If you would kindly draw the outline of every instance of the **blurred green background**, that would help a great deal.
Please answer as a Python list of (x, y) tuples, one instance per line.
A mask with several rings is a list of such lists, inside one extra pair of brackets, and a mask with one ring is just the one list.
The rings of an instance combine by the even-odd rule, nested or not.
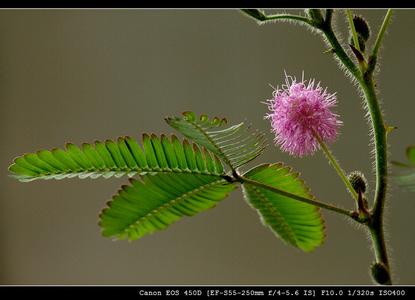
[[(306, 78), (314, 77), (338, 96), (338, 111), (344, 123), (340, 137), (331, 148), (347, 171), (361, 169), (369, 179), (372, 192), (374, 184), (367, 125), (358, 92), (339, 69), (320, 37), (308, 31), (305, 27), (284, 23), (259, 26), (236, 10), (1, 10), (0, 15), (0, 136), (0, 284), (372, 284), (368, 270), (373, 258), (365, 233), (342, 217), (326, 211), (327, 242), (312, 253), (305, 253), (284, 244), (259, 222), (257, 214), (243, 201), (240, 188), (215, 208), (191, 218), (185, 218), (166, 230), (131, 243), (102, 238), (97, 224), (99, 212), (110, 198), (127, 179), (40, 181), (24, 184), (9, 178), (7, 168), (14, 157), (23, 153), (62, 146), (68, 141), (79, 143), (127, 135), (140, 137), (143, 132), (165, 133), (173, 132), (162, 119), (168, 115), (175, 115), (187, 110), (227, 117), (232, 122), (247, 121), (266, 133), (271, 143), (273, 137), (268, 122), (262, 118), (268, 109), (261, 102), (271, 97), (273, 87), (283, 83), (285, 71), (300, 78), (303, 70)], [(413, 84), (415, 37), (415, 11), (397, 10), (394, 15), (381, 52), (381, 71), (377, 78), (387, 122), (400, 128), (390, 135), (390, 155), (397, 160), (403, 160), (406, 145), (415, 143)], [(400, 190), (392, 183), (387, 209), (386, 224), (395, 283), (415, 284), (415, 272), (413, 214), (415, 207), (414, 195)], [(304, 159), (291, 158), (271, 144), (268, 150), (255, 163), (284, 161), (300, 172), (319, 199), (349, 208), (353, 207), (352, 200), (321, 152)], [(357, 11), (367, 17), (373, 32), (378, 32), (385, 10)], [(342, 37), (348, 37), (344, 14), (338, 12), (334, 20)]]

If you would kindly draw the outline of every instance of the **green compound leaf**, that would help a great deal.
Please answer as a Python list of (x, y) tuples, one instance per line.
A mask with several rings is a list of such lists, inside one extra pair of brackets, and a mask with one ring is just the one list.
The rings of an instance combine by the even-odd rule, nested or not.
[(100, 225), (104, 236), (110, 237), (114, 236), (119, 239), (136, 240), (147, 234), (152, 233), (157, 230), (163, 230), (173, 223), (185, 216), (192, 216), (215, 206), (217, 202), (225, 198), (237, 185), (228, 182), (218, 175), (179, 173), (174, 174), (170, 173), (161, 173), (154, 175), (149, 174), (140, 177), (139, 180), (134, 179), (130, 179), (131, 185), (122, 187), (118, 194), (113, 197), (112, 201), (108, 202), (108, 207), (103, 210), (100, 216)]
[(116, 141), (108, 140), (104, 142), (98, 141), (93, 144), (84, 143), (81, 148), (68, 142), (65, 149), (42, 150), (35, 153), (26, 154), (16, 158), (9, 169), (13, 177), (23, 182), (39, 179), (59, 179), (77, 177), (82, 178), (96, 178), (101, 177), (108, 178), (113, 176), (118, 177), (126, 175), (130, 177), (138, 174), (155, 173), (182, 173), (180, 172), (220, 175), (224, 174), (223, 166), (218, 157), (204, 148), (200, 149), (197, 145), (191, 144), (185, 139), (181, 143), (176, 136), (172, 135), (170, 139), (164, 135), (159, 136), (143, 134), (143, 147), (139, 146), (136, 140), (130, 137), (121, 137)]
[(227, 164), (230, 168), (234, 169), (247, 163), (261, 154), (266, 146), (266, 141), (263, 133), (257, 132), (251, 132), (247, 126), (243, 123), (227, 127), (225, 126), (227, 122), (226, 119), (215, 118), (211, 119), (205, 115), (197, 116), (192, 112), (185, 112), (182, 117), (170, 117), (166, 118), (166, 122), (171, 126), (196, 143), (205, 147), (215, 154)]
[[(312, 251), (323, 243), (325, 238), (325, 230), (324, 221), (321, 216), (318, 208), (309, 204), (297, 201), (268, 190), (245, 182), (243, 185), (243, 190), (245, 198), (250, 205), (257, 210), (264, 225), (268, 227), (279, 237), (285, 242), (306, 252)], [(293, 173), (290, 168), (279, 163), (277, 164), (264, 164), (256, 167), (247, 172), (244, 177), (303, 197), (314, 198), (310, 193), (303, 181), (298, 178), (298, 173)]]

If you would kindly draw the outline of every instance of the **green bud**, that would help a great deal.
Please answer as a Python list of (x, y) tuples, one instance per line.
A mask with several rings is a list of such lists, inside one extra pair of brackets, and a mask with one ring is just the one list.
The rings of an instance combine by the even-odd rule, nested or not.
[(359, 171), (353, 171), (348, 175), (348, 179), (354, 189), (358, 194), (360, 192), (365, 193), (366, 191), (367, 185), (367, 181), (364, 175), (364, 174)]
[(372, 276), (376, 283), (383, 285), (390, 283), (391, 280), (389, 272), (385, 266), (381, 263), (376, 263), (371, 266), (371, 272)]

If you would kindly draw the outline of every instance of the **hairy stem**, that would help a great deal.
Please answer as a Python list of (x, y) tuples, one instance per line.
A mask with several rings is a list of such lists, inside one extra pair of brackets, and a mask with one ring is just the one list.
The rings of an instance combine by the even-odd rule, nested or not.
[(376, 57), (380, 47), (385, 33), (388, 26), (389, 25), (392, 14), (392, 11), (393, 10), (389, 9), (386, 14), (382, 24), (381, 28), (378, 33), (374, 47), (372, 51), (372, 56), (375, 57)]
[(290, 21), (295, 21), (303, 23), (310, 25), (311, 23), (309, 19), (303, 16), (298, 15), (286, 14), (282, 14), (268, 15), (264, 14), (261, 10), (255, 9), (242, 9), (241, 11), (247, 15), (253, 18), (259, 22), (262, 23), (262, 22), (292, 20)]
[[(376, 188), (373, 207), (370, 212), (370, 219), (367, 225), (370, 231), (376, 262), (381, 263), (386, 269), (390, 278), (390, 270), (386, 244), (384, 236), (383, 221), (383, 214), (387, 188), (387, 178), (388, 174), (387, 167), (387, 130), (383, 118), (376, 92), (374, 81), (372, 76), (377, 64), (377, 55), (392, 15), (392, 10), (388, 10), (378, 33), (368, 64), (360, 64), (360, 70), (350, 58), (338, 40), (331, 26), (332, 14), (333, 10), (327, 10), (325, 21), (321, 25), (317, 26), (313, 23), (309, 23), (321, 32), (330, 46), (332, 51), (336, 56), (345, 68), (359, 84), (360, 89), (363, 91), (365, 101), (367, 105), (370, 117), (375, 147), (376, 177)], [(392, 284), (391, 280), (385, 284)], [(351, 25), (354, 25), (353, 19)], [(257, 20), (260, 22), (264, 20)]]
[(280, 20), (284, 20), (282, 19), (289, 20), (290, 20), (302, 22), (308, 24), (310, 24), (309, 20), (305, 17), (297, 15), (285, 14), (275, 14), (277, 15), (272, 15), (266, 16), (266, 17), (265, 21)]
[(373, 207), (371, 211), (372, 219), (368, 226), (370, 230), (377, 263), (378, 262), (383, 263), (387, 270), (390, 271), (386, 245), (384, 237), (383, 220), (384, 203), (386, 198), (388, 169), (387, 171), (387, 149), (386, 128), (384, 124), (383, 118), (376, 95), (373, 79), (371, 75), (369, 76), (365, 76), (365, 84), (362, 86), (368, 106), (373, 126), (373, 130), (376, 154), (376, 188)]
[(353, 14), (352, 16), (351, 10), (347, 9), (346, 12), (346, 13), (349, 23), (355, 48), (359, 51), (361, 51), (359, 43), (358, 37), (354, 23), (353, 18)]
[[(383, 117), (377, 97), (374, 83), (372, 75), (376, 61), (376, 57), (379, 46), (389, 21), (392, 12), (389, 10), (386, 16), (378, 36), (373, 53), (376, 53), (367, 69), (363, 74), (358, 71), (355, 65), (351, 66), (349, 60), (343, 55), (338, 55), (339, 59), (359, 83), (360, 87), (363, 91), (365, 100), (369, 111), (372, 127), (374, 137), (375, 147), (376, 175), (376, 188), (373, 208), (371, 212), (371, 220), (368, 224), (371, 233), (373, 248), (375, 253), (376, 261), (383, 264), (390, 274), (389, 263), (384, 235), (383, 224), (383, 212), (386, 195), (387, 185), (387, 154), (386, 127), (383, 120)], [(338, 42), (329, 25), (323, 32), (333, 48), (336, 54), (345, 52)]]
[(332, 26), (326, 23), (325, 24), (321, 29), (327, 41), (330, 45), (331, 46), (334, 53), (340, 61), (346, 68), (351, 74), (353, 77), (359, 80), (362, 78), (361, 72), (360, 71), (353, 62), (343, 48), (337, 38), (331, 27)]

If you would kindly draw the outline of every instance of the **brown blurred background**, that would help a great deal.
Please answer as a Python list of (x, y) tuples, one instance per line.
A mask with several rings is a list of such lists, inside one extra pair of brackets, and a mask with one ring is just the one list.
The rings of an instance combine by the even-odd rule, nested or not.
[[(282, 83), (284, 71), (299, 77), (304, 69), (306, 78), (314, 77), (338, 95), (338, 111), (344, 123), (339, 140), (331, 147), (346, 170), (361, 169), (374, 187), (367, 126), (359, 96), (352, 84), (340, 71), (319, 36), (313, 35), (303, 27), (284, 23), (259, 26), (235, 10), (5, 10), (0, 14), (0, 115), (1, 119), (0, 188), (0, 283), (5, 284), (371, 284), (368, 268), (373, 259), (365, 233), (341, 217), (326, 211), (327, 242), (313, 253), (306, 254), (284, 244), (259, 222), (257, 214), (244, 202), (239, 189), (215, 208), (191, 218), (186, 218), (163, 231), (131, 243), (103, 238), (97, 223), (99, 211), (126, 179), (94, 180), (36, 181), (25, 185), (9, 178), (7, 168), (16, 155), (45, 148), (61, 147), (68, 141), (79, 143), (127, 135), (139, 137), (144, 132), (173, 133), (162, 118), (188, 110), (227, 117), (232, 122), (247, 120), (272, 138), (267, 121), (262, 119), (267, 107), (259, 102), (271, 97), (272, 87)], [(415, 143), (413, 81), (415, 38), (415, 11), (395, 11), (381, 54), (382, 65), (378, 80), (387, 122), (399, 128), (389, 138), (391, 158), (403, 161), (405, 145)], [(399, 190), (394, 183), (390, 190), (386, 225), (395, 283), (415, 284), (415, 272), (413, 215), (415, 210), (415, 195)], [(321, 153), (305, 159), (293, 159), (272, 145), (256, 163), (283, 161), (298, 169), (319, 199), (352, 208), (353, 204), (342, 184)], [(370, 21), (372, 32), (377, 32), (385, 10), (358, 11)], [(347, 38), (345, 16), (340, 12), (335, 19), (339, 31)]]

